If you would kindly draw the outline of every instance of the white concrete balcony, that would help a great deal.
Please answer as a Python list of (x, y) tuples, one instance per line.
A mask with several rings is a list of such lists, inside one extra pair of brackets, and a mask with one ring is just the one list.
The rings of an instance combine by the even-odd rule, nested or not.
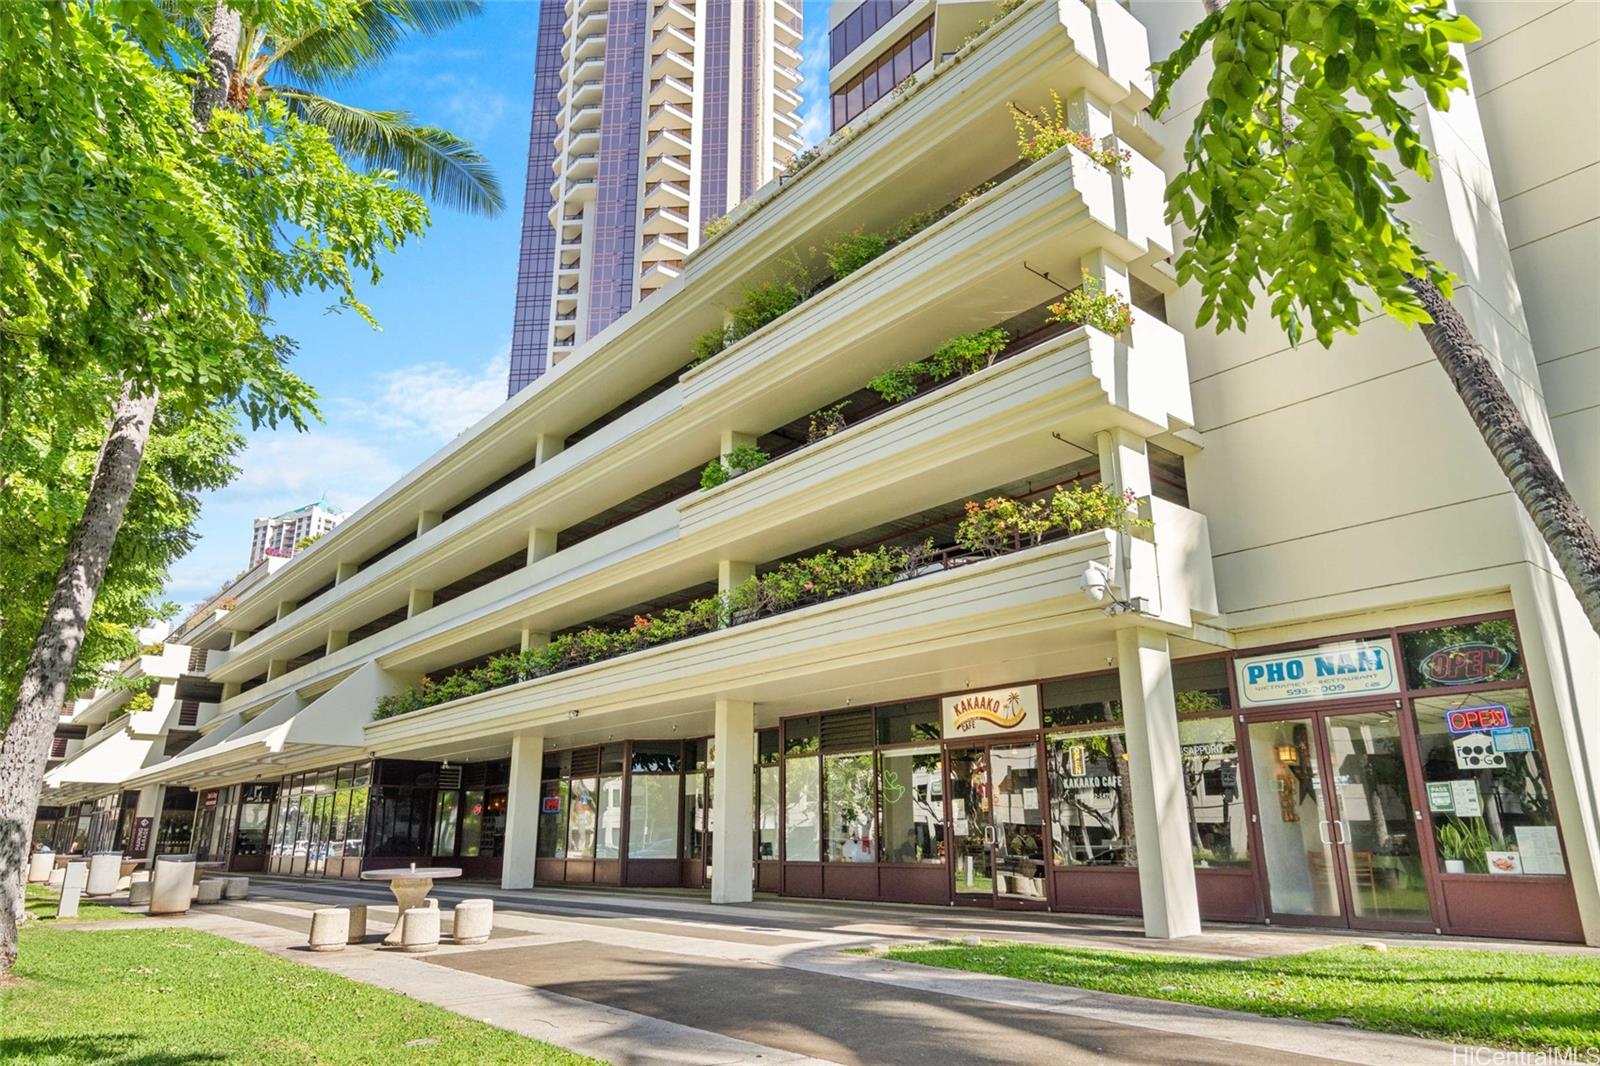
[(599, 141), (599, 130), (597, 126), (587, 126), (582, 128), (574, 128), (565, 132), (565, 148), (569, 154), (580, 154), (598, 151)]
[(691, 171), (688, 156), (669, 155), (663, 154), (649, 160), (644, 171), (644, 178), (647, 183), (679, 181), (686, 184), (690, 181)]
[(643, 217), (642, 232), (647, 235), (654, 235), (662, 233), (688, 233), (689, 221), (687, 214), (677, 209), (669, 207), (647, 209)]
[(660, 233), (645, 240), (641, 249), (641, 261), (648, 264), (661, 261), (680, 262), (688, 251), (685, 239), (669, 233)]
[(593, 177), (597, 172), (597, 165), (598, 153), (593, 151), (569, 154), (566, 161), (566, 177), (571, 181)]
[(803, 107), (803, 99), (798, 93), (775, 83), (773, 95), (780, 108), (784, 106), (791, 110), (798, 111)]
[(569, 112), (565, 128), (569, 139), (575, 137), (582, 131), (590, 129), (598, 130), (600, 119), (601, 107), (599, 102), (575, 107)]
[(649, 76), (652, 80), (670, 77), (680, 78), (685, 84), (692, 84), (694, 69), (692, 60), (688, 56), (676, 51), (665, 49), (654, 54), (649, 67)]
[(647, 161), (662, 155), (670, 155), (688, 159), (692, 152), (692, 145), (686, 133), (670, 128), (666, 128), (654, 133), (646, 143), (645, 154)]
[(683, 268), (682, 258), (674, 260), (668, 259), (658, 259), (648, 262), (640, 275), (641, 288), (648, 288), (653, 292), (680, 276)]
[(651, 26), (652, 33), (670, 26), (691, 34), (695, 24), (695, 14), (692, 8), (674, 0), (665, 0), (655, 8)]
[(652, 50), (669, 50), (691, 56), (695, 52), (696, 44), (693, 34), (685, 31), (672, 24), (653, 32), (651, 39)]
[[(603, 79), (588, 80), (571, 88), (571, 99), (567, 106), (570, 113), (574, 114), (580, 110), (594, 108), (597, 112), (603, 97)], [(591, 121), (588, 115), (567, 124), (567, 129), (586, 128), (597, 125), (597, 120)]]
[(651, 106), (647, 120), (646, 129), (651, 135), (664, 130), (673, 130), (685, 135), (692, 129), (693, 123), (692, 110), (688, 107), (671, 102)]
[(644, 205), (647, 208), (666, 207), (671, 206), (686, 209), (690, 202), (689, 182), (685, 181), (655, 181), (646, 183)]
[(676, 77), (669, 75), (651, 80), (649, 90), (648, 102), (652, 105), (671, 102), (683, 105), (693, 103), (693, 89), (691, 85)]
[(773, 0), (774, 16), (773, 22), (775, 34), (793, 46), (798, 46), (803, 39), (803, 16), (797, 5), (790, 4), (785, 0)]
[(779, 136), (797, 136), (802, 123), (800, 117), (792, 111), (779, 107), (772, 112), (775, 133)]
[(797, 70), (801, 67), (803, 60), (801, 53), (787, 43), (780, 37), (775, 35), (772, 46), (774, 65), (775, 69), (782, 67)]

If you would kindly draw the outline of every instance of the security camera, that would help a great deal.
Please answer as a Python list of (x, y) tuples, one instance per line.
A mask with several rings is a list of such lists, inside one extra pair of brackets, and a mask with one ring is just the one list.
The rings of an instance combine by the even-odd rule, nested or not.
[(1103, 601), (1107, 595), (1111, 577), (1109, 569), (1099, 562), (1091, 561), (1087, 565), (1081, 579), (1081, 583), (1084, 593), (1097, 602)]

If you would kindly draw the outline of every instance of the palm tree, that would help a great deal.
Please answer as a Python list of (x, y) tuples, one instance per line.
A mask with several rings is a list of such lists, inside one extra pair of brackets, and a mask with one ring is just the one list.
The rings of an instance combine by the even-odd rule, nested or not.
[(343, 154), (370, 167), (394, 170), (402, 182), (437, 203), (492, 218), (504, 207), (504, 196), (488, 162), (469, 142), (442, 128), (417, 124), (407, 111), (365, 109), (335, 100), (327, 94), (365, 75), (392, 56), (410, 33), (435, 34), (482, 10), (482, 0), (364, 0), (347, 23), (298, 31), (247, 21), (243, 24), (237, 61), (229, 88), (228, 103), (238, 108), (263, 95), (281, 100), (299, 117), (326, 129)]

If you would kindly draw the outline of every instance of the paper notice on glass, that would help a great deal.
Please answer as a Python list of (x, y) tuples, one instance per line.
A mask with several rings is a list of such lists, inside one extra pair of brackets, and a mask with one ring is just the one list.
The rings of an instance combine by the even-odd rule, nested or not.
[(1459, 817), (1481, 817), (1482, 813), (1481, 797), (1476, 780), (1469, 779), (1457, 779), (1451, 781), (1454, 806), (1454, 813)]
[(1557, 832), (1555, 826), (1517, 826), (1515, 830), (1521, 861), (1522, 872), (1526, 874), (1545, 874), (1562, 875), (1566, 873)]

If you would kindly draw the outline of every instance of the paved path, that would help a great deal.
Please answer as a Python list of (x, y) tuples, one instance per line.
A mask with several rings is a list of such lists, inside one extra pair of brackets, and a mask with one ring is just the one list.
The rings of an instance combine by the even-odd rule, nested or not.
[[(842, 949), (959, 936), (1186, 952), (1215, 957), (1251, 957), (1349, 942), (1349, 938), (1237, 927), (1188, 941), (1145, 941), (1134, 922), (1053, 915), (1002, 915), (917, 908), (768, 901), (737, 907), (713, 906), (696, 896), (561, 890), (508, 893), (473, 885), (437, 891), (445, 908), (466, 895), (497, 898), (495, 936), (476, 948), (447, 945), (424, 956), (377, 950), (377, 942), (394, 919), (392, 896), (380, 886), (256, 878), (249, 902), (199, 908), (174, 924), (206, 929), (307, 964), (339, 973), (620, 1064), (691, 1063), (790, 1063), (903, 1064), (1151, 1062), (1239, 1063), (1347, 1062), (1414, 1065), (1451, 1062), (1449, 1047), (1429, 1042), (903, 964)], [(311, 908), (366, 901), (373, 917), (367, 943), (335, 954), (304, 950)]]

